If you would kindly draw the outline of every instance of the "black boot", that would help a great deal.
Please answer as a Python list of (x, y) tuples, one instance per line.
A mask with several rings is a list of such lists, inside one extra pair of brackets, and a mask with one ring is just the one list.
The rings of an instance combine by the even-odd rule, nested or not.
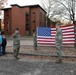
[(58, 59), (60, 60), (56, 61), (56, 63), (62, 63), (62, 59)]

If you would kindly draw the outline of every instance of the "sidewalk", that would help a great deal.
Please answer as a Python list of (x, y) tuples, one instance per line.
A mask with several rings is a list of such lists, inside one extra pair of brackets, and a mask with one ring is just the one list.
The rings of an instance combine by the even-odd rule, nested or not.
[[(21, 40), (20, 53), (26, 55), (39, 56), (57, 56), (56, 52), (57, 54), (55, 47), (52, 47), (48, 46), (50, 47), (46, 46), (38, 46), (38, 50), (34, 50), (33, 45), (33, 40), (32, 39), (28, 40), (24, 39), (26, 40), (22, 39), (24, 40)], [(76, 50), (73, 48), (63, 48), (62, 52), (62, 56), (65, 57), (70, 57), (68, 58), (72, 57), (70, 58), (76, 58)], [(7, 40), (7, 43), (6, 52), (11, 53), (13, 53), (13, 41), (11, 40)]]
[[(33, 40), (33, 36), (24, 36), (26, 37), (21, 37), (21, 40)], [(6, 37), (8, 41), (9, 40), (13, 40), (13, 38), (11, 37)]]
[(13, 59), (15, 58), (12, 58), (8, 57), (10, 58), (6, 57), (0, 57), (0, 75), (76, 75), (76, 63), (72, 62), (64, 62), (61, 64), (56, 64), (55, 61), (48, 60), (44, 60), (32, 59), (22, 58), (18, 60)]
[[(33, 41), (31, 37), (31, 39), (26, 38), (28, 39), (23, 39), (22, 37), (21, 42), (20, 44), (23, 45), (33, 45)], [(13, 46), (13, 40), (12, 39), (8, 39), (7, 42), (7, 46)]]

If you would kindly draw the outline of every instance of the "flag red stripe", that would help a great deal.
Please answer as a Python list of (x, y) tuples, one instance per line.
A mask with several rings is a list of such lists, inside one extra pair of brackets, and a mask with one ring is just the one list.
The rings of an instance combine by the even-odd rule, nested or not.
[[(43, 43), (40, 43), (40, 45), (46, 45), (51, 46), (55, 46), (55, 44), (51, 44), (45, 43), (47, 44)], [(61, 46), (74, 46), (74, 44), (64, 44)]]
[[(75, 40), (74, 36), (75, 38), (74, 33), (74, 25), (72, 24), (68, 26), (61, 26), (62, 31), (63, 35), (63, 45), (67, 46), (68, 45), (74, 45), (75, 41)], [(37, 36), (37, 43), (39, 44), (46, 45), (50, 45), (50, 46), (54, 45), (55, 47), (55, 41), (56, 29), (57, 28), (53, 27), (51, 29), (51, 37), (46, 37), (42, 36), (44, 37), (40, 36)]]
[[(54, 42), (56, 40), (36, 40), (39, 42)], [(76, 40), (63, 40), (63, 42), (74, 42)]]
[[(41, 43), (42, 45), (42, 43), (46, 44), (47, 43), (51, 44), (55, 44), (55, 42), (38, 42), (38, 44)], [(74, 42), (63, 42), (63, 44), (74, 44)]]

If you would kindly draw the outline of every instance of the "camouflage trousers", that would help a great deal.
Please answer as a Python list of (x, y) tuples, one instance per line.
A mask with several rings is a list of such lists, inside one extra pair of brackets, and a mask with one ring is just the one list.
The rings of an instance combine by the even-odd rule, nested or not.
[(20, 45), (14, 45), (13, 48), (14, 53), (14, 57), (17, 57), (19, 53)]
[(62, 57), (62, 41), (56, 41), (56, 45), (57, 55), (60, 60)]
[(37, 49), (37, 41), (34, 41), (34, 49)]

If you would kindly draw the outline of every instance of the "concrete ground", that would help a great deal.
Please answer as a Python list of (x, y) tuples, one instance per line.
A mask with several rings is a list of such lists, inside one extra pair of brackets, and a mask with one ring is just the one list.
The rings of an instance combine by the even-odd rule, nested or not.
[(74, 62), (63, 62), (62, 64), (58, 64), (53, 61), (48, 60), (44, 60), (32, 59), (28, 59), (22, 58), (18, 60), (17, 60), (12, 57), (0, 57), (0, 75), (76, 75), (76, 63)]
[[(21, 45), (33, 45), (33, 39), (21, 39), (20, 43), (21, 41)], [(13, 40), (12, 39), (8, 39), (7, 42), (7, 46), (13, 46)]]
[[(21, 44), (20, 49), (20, 53), (26, 53), (26, 54), (30, 53), (28, 54), (33, 53), (42, 54), (40, 53), (45, 54), (56, 55), (57, 52), (56, 51), (55, 47), (49, 47), (51, 46), (47, 47), (41, 46), (38, 45), (37, 52), (35, 49), (34, 51), (33, 44), (33, 38), (21, 38)], [(73, 48), (63, 48), (62, 53), (63, 57), (64, 55), (69, 56), (76, 56), (76, 50)], [(6, 52), (13, 52), (13, 40), (12, 39), (8, 39), (7, 42)]]
[[(76, 75), (76, 62), (67, 61), (63, 61), (63, 63), (61, 64), (54, 63), (56, 62), (54, 60), (42, 59), (43, 60), (40, 59), (28, 58), (25, 56), (26, 57), (21, 57), (21, 59), (17, 60), (13, 58), (15, 57), (11, 56), (7, 55), (9, 56), (0, 56), (0, 75)], [(25, 39), (21, 40), (21, 45), (33, 45), (33, 40), (28, 40)], [(7, 41), (7, 46), (12, 46), (13, 45), (13, 41), (9, 39), (8, 41), (7, 39), (8, 43)]]

